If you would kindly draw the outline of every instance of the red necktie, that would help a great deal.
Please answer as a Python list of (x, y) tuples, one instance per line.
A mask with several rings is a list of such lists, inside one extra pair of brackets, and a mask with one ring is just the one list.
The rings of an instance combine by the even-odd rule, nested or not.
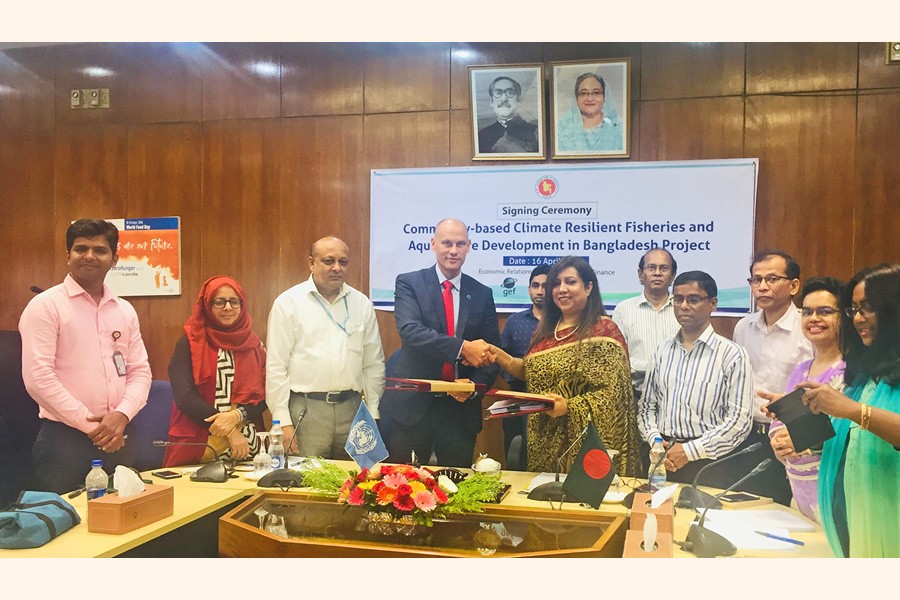
[[(442, 296), (447, 327), (447, 334), (454, 337), (454, 309), (452, 293), (451, 291), (453, 286), (452, 281), (446, 280), (442, 283), (443, 290)], [(444, 363), (442, 370), (442, 379), (448, 381), (454, 381), (456, 376), (453, 363)]]

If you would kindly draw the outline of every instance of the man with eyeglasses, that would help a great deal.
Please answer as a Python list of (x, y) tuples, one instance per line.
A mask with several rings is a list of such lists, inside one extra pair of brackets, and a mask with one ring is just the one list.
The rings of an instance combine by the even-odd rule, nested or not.
[[(671, 481), (690, 483), (701, 468), (712, 460), (727, 456), (750, 445), (747, 439), (751, 423), (752, 392), (750, 363), (745, 350), (735, 343), (715, 333), (710, 320), (717, 303), (717, 285), (711, 276), (701, 271), (690, 271), (678, 275), (674, 282), (672, 303), (680, 329), (675, 336), (658, 347), (648, 369), (644, 394), (638, 403), (638, 425), (643, 438), (650, 444), (657, 434), (662, 436), (668, 448), (664, 465)], [(730, 469), (710, 469), (704, 484), (724, 488), (732, 484), (756, 464), (755, 453), (748, 459), (736, 458)]]
[(39, 294), (28, 303), (18, 323), (22, 338), (22, 373), (26, 389), (39, 406), (41, 425), (32, 453), (36, 489), (61, 493), (82, 487), (92, 459), (102, 459), (106, 471), (111, 474), (117, 465), (132, 465), (132, 449), (127, 441), (129, 424), (147, 402), (152, 376), (136, 313), (131, 304), (115, 295), (105, 284), (105, 276), (117, 262), (118, 230), (112, 223), (98, 219), (80, 219), (71, 223), (66, 232), (68, 274), (63, 282)]
[(350, 262), (350, 248), (336, 236), (326, 236), (312, 244), (308, 261), (311, 273), (308, 280), (289, 289), (277, 297), (270, 312), (268, 323), (266, 373), (266, 400), (274, 418), (280, 420), (286, 445), (294, 436), (295, 425), (298, 429), (295, 442), (287, 450), (301, 455), (340, 459), (348, 458), (345, 446), (353, 420), (363, 399), (374, 418), (379, 416), (379, 400), (384, 387), (384, 357), (374, 309), (368, 297), (345, 283), (345, 274)]
[(769, 402), (754, 392), (761, 391), (782, 393), (789, 377), (796, 365), (814, 357), (813, 344), (803, 335), (800, 310), (791, 301), (800, 289), (800, 266), (791, 256), (780, 250), (763, 250), (752, 258), (749, 281), (758, 311), (739, 320), (735, 327), (733, 340), (747, 350), (753, 370), (754, 407), (752, 412), (753, 424), (750, 437), (763, 443), (763, 447), (773, 460), (774, 465), (747, 483), (752, 492), (769, 497), (781, 504), (789, 505), (792, 495), (783, 464), (776, 459), (768, 441), (768, 430), (771, 420), (759, 409)]
[(490, 104), (497, 119), (490, 125), (480, 129), (478, 133), (479, 153), (526, 153), (539, 151), (539, 143), (537, 125), (525, 121), (518, 113), (522, 90), (521, 85), (511, 77), (501, 76), (493, 80), (489, 87)]
[(678, 332), (679, 326), (674, 314), (674, 309), (669, 292), (670, 285), (677, 273), (677, 263), (669, 251), (657, 248), (649, 251), (640, 258), (637, 272), (639, 281), (643, 288), (642, 293), (619, 303), (613, 311), (612, 318), (624, 335), (627, 344), (630, 361), (635, 400), (639, 399), (642, 392), (646, 371), (654, 350), (662, 343), (669, 340)]

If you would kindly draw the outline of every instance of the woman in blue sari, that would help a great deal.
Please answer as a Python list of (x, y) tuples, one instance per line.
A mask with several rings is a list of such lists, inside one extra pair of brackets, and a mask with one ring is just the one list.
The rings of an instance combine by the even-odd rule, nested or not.
[(819, 476), (819, 497), (822, 521), (831, 548), (837, 556), (862, 557), (900, 557), (900, 264), (885, 263), (862, 271), (851, 279), (842, 298), (844, 339), (845, 379), (848, 385), (843, 394), (827, 384), (807, 381), (799, 385), (807, 389), (803, 399), (813, 412), (831, 415), (836, 436), (825, 442)]

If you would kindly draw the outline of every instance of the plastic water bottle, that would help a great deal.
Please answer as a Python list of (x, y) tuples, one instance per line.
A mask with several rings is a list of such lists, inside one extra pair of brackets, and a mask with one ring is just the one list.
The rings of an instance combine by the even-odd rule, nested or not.
[(91, 462), (91, 469), (87, 475), (85, 481), (85, 489), (87, 493), (87, 499), (91, 500), (105, 495), (109, 483), (107, 474), (102, 467), (102, 460), (96, 459)]
[(650, 468), (648, 472), (648, 476), (649, 484), (654, 490), (658, 490), (666, 485), (666, 472), (664, 464), (664, 458), (666, 450), (663, 444), (663, 438), (657, 435), (650, 450)]
[(285, 467), (285, 449), (283, 445), (283, 432), (280, 425), (280, 420), (273, 420), (269, 435), (269, 454), (271, 458), (272, 469), (280, 469)]

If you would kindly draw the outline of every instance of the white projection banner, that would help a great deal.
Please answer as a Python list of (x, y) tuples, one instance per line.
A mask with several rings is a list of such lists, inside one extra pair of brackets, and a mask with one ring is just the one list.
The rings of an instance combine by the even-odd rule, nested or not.
[(450, 216), (466, 222), (472, 246), (462, 271), (491, 288), (499, 312), (512, 312), (529, 307), (528, 278), (533, 267), (571, 254), (585, 258), (595, 270), (606, 309), (642, 291), (636, 274), (639, 257), (655, 246), (671, 251), (678, 264), (678, 271), (700, 270), (711, 274), (718, 284), (718, 314), (745, 315), (751, 308), (751, 295), (746, 280), (753, 247), (758, 158), (720, 160), (376, 170), (371, 175), (370, 296), (377, 309), (393, 310), (395, 278), (398, 274), (434, 265), (435, 258), (429, 247), (436, 223)]

